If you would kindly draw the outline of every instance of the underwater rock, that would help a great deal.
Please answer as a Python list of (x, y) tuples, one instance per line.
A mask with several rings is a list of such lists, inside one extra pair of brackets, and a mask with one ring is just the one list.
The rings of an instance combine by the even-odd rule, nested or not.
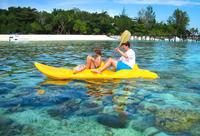
[(16, 105), (18, 106), (9, 107), (5, 113), (10, 113), (17, 112), (21, 112), (25, 109), (22, 109), (20, 105)]
[(200, 136), (200, 123), (192, 127), (190, 131), (192, 135), (193, 136)]
[(23, 129), (23, 126), (19, 124), (18, 124), (12, 120), (8, 118), (6, 118), (2, 116), (0, 116), (0, 135), (3, 136), (13, 136), (18, 135), (20, 134), (22, 129)]
[(36, 132), (33, 127), (26, 125), (25, 127), (24, 125), (22, 132), (24, 135), (28, 135), (32, 136), (36, 135), (37, 130)]
[(168, 131), (172, 132), (176, 132), (183, 131), (191, 129), (191, 127), (195, 124), (200, 121), (200, 113), (198, 112), (193, 111), (184, 109), (172, 108), (167, 108), (156, 112), (156, 125), (161, 128)]
[(15, 98), (10, 100), (2, 101), (0, 101), (0, 105), (1, 107), (5, 107), (21, 105), (21, 107), (26, 106), (46, 106), (56, 104), (62, 103), (68, 100), (69, 100), (69, 96), (60, 94), (61, 95), (51, 96), (53, 97), (43, 96), (34, 96), (30, 95), (19, 98)]
[(138, 110), (137, 111), (145, 110), (144, 109), (144, 105), (142, 104), (137, 104), (139, 105), (134, 105), (134, 108)]
[(137, 92), (136, 96), (138, 96), (136, 97), (140, 99), (141, 100), (145, 100), (143, 99), (150, 98), (152, 96), (152, 95), (153, 94), (148, 91), (143, 89), (139, 89)]
[(92, 102), (86, 102), (81, 105), (81, 109), (75, 113), (78, 115), (83, 116), (87, 116), (96, 115), (103, 110), (103, 106), (100, 106), (99, 104)]
[(104, 106), (103, 113), (109, 113), (113, 112), (113, 106)]
[(98, 122), (103, 125), (114, 128), (125, 128), (127, 124), (127, 115), (124, 113), (120, 113), (117, 117), (117, 115), (101, 114), (101, 115), (97, 117), (97, 122)]
[(78, 105), (78, 108), (81, 102), (81, 100), (79, 99), (73, 99), (71, 98), (67, 100), (60, 106), (65, 109), (70, 108), (77, 107)]
[(135, 99), (131, 99), (127, 96), (126, 95), (123, 95), (119, 96), (114, 96), (112, 100), (113, 102), (119, 105), (126, 105), (131, 104), (135, 102), (137, 103), (138, 101)]
[(102, 104), (105, 105), (113, 105), (112, 98), (112, 96), (106, 96), (106, 98), (105, 96), (103, 100), (102, 98)]
[(50, 116), (52, 117), (56, 117), (61, 116), (62, 119), (64, 115), (62, 111), (63, 110), (57, 109), (51, 109), (47, 111)]
[(155, 103), (159, 105), (165, 105), (166, 103), (163, 99), (157, 98), (153, 98), (151, 99), (145, 100), (151, 103)]
[(92, 102), (84, 102), (82, 105), (82, 107), (87, 108), (94, 108), (100, 106), (96, 103)]
[(155, 112), (156, 112), (158, 108), (157, 107), (153, 105), (154, 106), (151, 106), (147, 107), (147, 110), (154, 113)]
[(81, 109), (80, 111), (76, 112), (77, 115), (82, 116), (89, 116), (96, 115), (103, 110), (103, 107), (102, 106), (98, 106), (100, 107), (86, 109)]
[(48, 110), (48, 114), (53, 117), (57, 117), (62, 118), (69, 117), (71, 115), (80, 108), (79, 103), (80, 105), (80, 101), (75, 99), (72, 99), (68, 100), (68, 101), (64, 103), (60, 106), (56, 108)]
[(24, 124), (29, 125), (29, 123), (32, 127), (33, 124), (38, 124), (42, 125), (43, 124), (47, 124), (49, 122), (49, 118), (45, 116), (47, 115), (46, 114), (42, 114), (42, 112), (38, 110), (34, 110), (36, 109), (32, 110), (27, 109), (22, 112), (13, 113), (11, 117), (12, 119), (21, 124)]
[(17, 86), (15, 84), (11, 83), (0, 83), (1, 88), (0, 89), (0, 95), (3, 94), (9, 93), (11, 90), (16, 88)]
[(137, 108), (135, 108), (139, 105), (130, 105), (126, 106), (126, 112), (129, 112), (127, 113), (134, 115), (132, 114), (136, 114), (137, 110)]
[(155, 125), (155, 117), (152, 115), (147, 115), (143, 116), (137, 115), (137, 118), (133, 118), (130, 123), (131, 127), (134, 129), (142, 132), (148, 128), (149, 128)]
[(137, 96), (133, 96), (141, 101), (143, 101), (145, 99), (146, 95), (135, 95)]
[(188, 91), (190, 92), (184, 93), (182, 92), (177, 94), (179, 97), (180, 98), (183, 100), (188, 102), (191, 103), (192, 106), (197, 107), (199, 106), (200, 101), (199, 97), (200, 97), (197, 93), (192, 92)]
[[(143, 110), (144, 112), (149, 113), (149, 112), (156, 112), (159, 107), (157, 104), (152, 103), (144, 101), (139, 104), (140, 105), (145, 108)], [(142, 109), (141, 110), (142, 110)]]
[(112, 101), (117, 104), (120, 104), (125, 105), (127, 102), (128, 96), (113, 96), (113, 97)]
[(152, 136), (169, 136), (171, 135), (167, 135), (167, 134), (163, 132), (160, 132)]
[(147, 136), (153, 136), (159, 133), (161, 131), (154, 127), (150, 127), (148, 128), (144, 131), (144, 135)]
[(133, 98), (135, 97), (129, 99), (133, 100), (132, 101), (132, 104), (138, 104), (142, 101), (138, 98)]
[(10, 119), (6, 118), (3, 118), (3, 116), (0, 116), (0, 126), (1, 128), (12, 124), (14, 121)]

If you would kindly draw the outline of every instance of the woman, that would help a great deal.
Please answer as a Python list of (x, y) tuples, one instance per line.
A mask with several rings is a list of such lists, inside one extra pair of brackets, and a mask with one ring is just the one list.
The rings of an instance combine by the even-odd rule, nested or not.
[[(132, 69), (135, 64), (135, 53), (130, 47), (130, 43), (128, 42), (126, 43), (122, 43), (120, 47), (116, 48), (115, 51), (119, 53), (121, 56), (119, 60), (114, 60), (116, 59), (109, 58), (103, 67), (98, 70), (95, 69), (91, 71), (99, 74), (103, 71), (111, 66), (113, 66), (116, 70), (117, 71), (124, 69)], [(121, 46), (125, 51), (126, 52), (121, 51), (120, 48)]]
[(102, 60), (102, 54), (100, 49), (99, 48), (95, 48), (94, 51), (95, 52), (95, 56), (93, 57), (91, 56), (87, 56), (86, 63), (86, 65), (78, 65), (78, 66), (74, 68), (74, 73), (77, 73), (82, 71), (86, 69), (90, 69), (99, 68), (101, 66)]

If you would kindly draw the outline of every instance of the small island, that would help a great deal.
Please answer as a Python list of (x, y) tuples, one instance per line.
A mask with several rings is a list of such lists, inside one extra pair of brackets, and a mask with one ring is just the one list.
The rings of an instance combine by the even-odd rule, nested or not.
[[(92, 13), (75, 8), (69, 10), (59, 9), (53, 9), (53, 12), (40, 11), (35, 8), (27, 7), (10, 7), (7, 9), (0, 9), (0, 15), (1, 21), (0, 28), (0, 41), (24, 41), (51, 40), (49, 41), (56, 40), (113, 40), (117, 38), (125, 29), (129, 30), (132, 34), (132, 40), (136, 40), (159, 41), (161, 40), (166, 41), (200, 41), (200, 34), (198, 28), (189, 28), (190, 19), (187, 12), (181, 10), (177, 8), (173, 13), (168, 19), (167, 22), (160, 22), (156, 20), (156, 15), (154, 11), (152, 6), (147, 6), (146, 9), (142, 9), (138, 12), (138, 16), (133, 18), (129, 17), (126, 13), (126, 9), (124, 7), (120, 15), (110, 16), (107, 11), (103, 11), (100, 13), (94, 12)], [(41, 34), (46, 35), (48, 36), (41, 36)], [(96, 38), (93, 37), (97, 34)], [(58, 35), (62, 35), (61, 37)]]

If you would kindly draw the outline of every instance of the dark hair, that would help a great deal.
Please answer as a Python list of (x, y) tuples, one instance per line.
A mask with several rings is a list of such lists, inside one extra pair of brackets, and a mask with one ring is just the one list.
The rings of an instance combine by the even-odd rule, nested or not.
[(101, 51), (102, 50), (98, 48), (94, 48), (94, 51), (96, 54), (101, 56), (102, 55)]
[(129, 47), (130, 49), (130, 43), (128, 42), (124, 43), (122, 43), (121, 46), (124, 45)]

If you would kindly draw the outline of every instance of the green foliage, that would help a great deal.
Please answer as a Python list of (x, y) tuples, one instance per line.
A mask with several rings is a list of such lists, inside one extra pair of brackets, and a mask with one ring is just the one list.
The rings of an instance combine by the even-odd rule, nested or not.
[(173, 15), (169, 17), (168, 22), (170, 26), (171, 24), (174, 28), (175, 32), (176, 35), (180, 37), (184, 37), (185, 35), (186, 30), (190, 20), (188, 16), (187, 12), (179, 10), (180, 9), (176, 9), (173, 14)]
[(197, 36), (199, 32), (197, 28), (191, 28), (189, 31), (190, 35), (193, 36)]
[(34, 33), (38, 34), (43, 32), (43, 30), (42, 25), (37, 22), (35, 22), (31, 23), (32, 34), (33, 33)]
[(126, 29), (130, 31), (134, 35), (143, 36), (143, 35), (167, 37), (178, 36), (183, 38), (187, 36), (195, 36), (199, 35), (199, 31), (195, 28), (189, 29), (187, 27), (189, 23), (189, 18), (186, 12), (176, 9), (173, 14), (169, 18), (167, 23), (161, 22), (157, 22), (155, 13), (152, 7), (150, 5), (145, 9), (143, 9), (138, 12), (138, 17), (133, 19), (128, 16), (124, 7), (121, 14), (113, 17), (109, 16), (107, 12), (103, 11), (100, 13), (91, 13), (84, 11), (79, 10), (81, 9), (76, 8), (68, 10), (55, 9), (50, 13), (43, 11), (37, 11), (36, 9), (28, 7), (10, 7), (6, 10), (7, 9), (0, 9), (0, 33), (3, 34), (17, 33), (26, 34), (33, 33), (40, 34), (44, 33), (45, 34), (95, 34), (118, 35)]
[(85, 22), (81, 22), (81, 20), (76, 20), (73, 27), (74, 32), (78, 33), (79, 35), (79, 33), (86, 34), (87, 32), (87, 24)]
[(155, 12), (152, 10), (154, 9), (150, 6), (148, 6), (145, 11), (144, 9), (143, 9), (138, 12), (138, 22), (143, 23), (145, 26), (147, 30), (152, 29), (156, 22), (156, 21), (155, 17), (156, 19)]
[(115, 16), (114, 19), (114, 24), (117, 29), (117, 33), (121, 33), (125, 30), (128, 29), (126, 30), (131, 30), (132, 26), (133, 26), (133, 22), (132, 19), (125, 15), (121, 15), (119, 16)]

